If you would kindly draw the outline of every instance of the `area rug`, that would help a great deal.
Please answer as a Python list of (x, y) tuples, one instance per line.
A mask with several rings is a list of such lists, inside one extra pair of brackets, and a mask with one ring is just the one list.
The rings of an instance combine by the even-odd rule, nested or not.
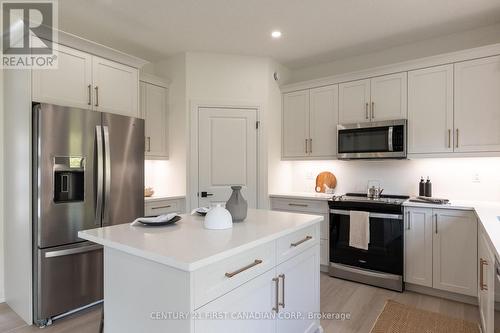
[(371, 331), (371, 333), (480, 333), (479, 324), (443, 315), (433, 312), (418, 309), (414, 307), (401, 304), (391, 300), (388, 300)]

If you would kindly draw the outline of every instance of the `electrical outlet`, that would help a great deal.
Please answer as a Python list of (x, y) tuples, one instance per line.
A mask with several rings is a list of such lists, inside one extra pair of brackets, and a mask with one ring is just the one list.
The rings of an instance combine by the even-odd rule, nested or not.
[(472, 178), (472, 182), (475, 183), (479, 183), (481, 182), (479, 173), (474, 173)]

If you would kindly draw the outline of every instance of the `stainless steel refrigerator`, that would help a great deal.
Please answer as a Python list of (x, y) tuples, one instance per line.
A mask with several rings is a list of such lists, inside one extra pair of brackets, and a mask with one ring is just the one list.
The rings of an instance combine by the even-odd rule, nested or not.
[(144, 214), (144, 121), (140, 119), (81, 109), (45, 104), (33, 104), (33, 230), (34, 318), (35, 324), (44, 325), (60, 315), (102, 300), (103, 296), (103, 254), (100, 246), (78, 238), (77, 231), (130, 222)]

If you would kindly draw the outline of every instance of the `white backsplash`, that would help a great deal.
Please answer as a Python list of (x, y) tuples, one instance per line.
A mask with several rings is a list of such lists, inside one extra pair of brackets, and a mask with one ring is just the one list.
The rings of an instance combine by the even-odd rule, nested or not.
[[(323, 171), (331, 171), (337, 178), (338, 184), (335, 193), (356, 192), (365, 192), (368, 180), (379, 180), (381, 185), (385, 189), (383, 193), (392, 194), (405, 194), (414, 196), (418, 194), (418, 183), (421, 176), (430, 177), (433, 185), (433, 196), (442, 197), (458, 200), (475, 200), (500, 201), (500, 157), (489, 158), (451, 158), (407, 160), (350, 161), (298, 161), (292, 162), (291, 188), (293, 192), (314, 192), (316, 174)], [(275, 190), (280, 193), (280, 188)]]
[(170, 190), (169, 182), (171, 175), (171, 173), (169, 161), (161, 160), (145, 160), (145, 187), (151, 187), (155, 190), (154, 196), (167, 196), (176, 195), (180, 193), (173, 193)]

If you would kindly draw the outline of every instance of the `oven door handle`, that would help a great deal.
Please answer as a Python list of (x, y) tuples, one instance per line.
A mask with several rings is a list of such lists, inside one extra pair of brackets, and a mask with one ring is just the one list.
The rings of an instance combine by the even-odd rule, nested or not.
[[(369, 213), (369, 217), (372, 218), (383, 218), (392, 219), (403, 220), (403, 215), (401, 214), (393, 214), (373, 213)], [(350, 211), (348, 210), (329, 209), (331, 214), (342, 215), (350, 215)]]

